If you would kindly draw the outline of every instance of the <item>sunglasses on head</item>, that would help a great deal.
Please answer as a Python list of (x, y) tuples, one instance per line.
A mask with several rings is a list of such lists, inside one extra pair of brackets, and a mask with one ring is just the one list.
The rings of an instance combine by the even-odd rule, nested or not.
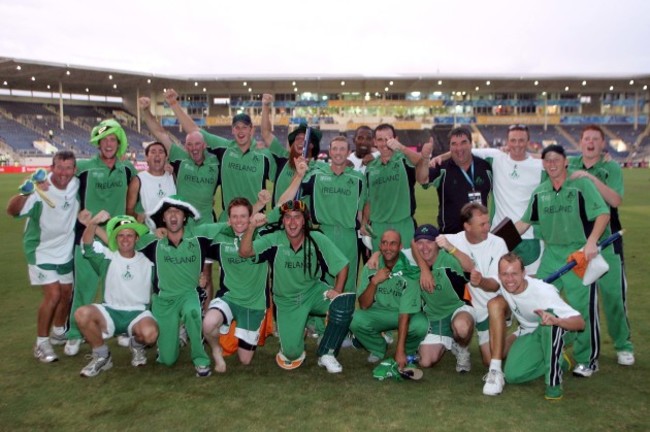
[(528, 127), (526, 125), (520, 124), (516, 124), (514, 125), (510, 125), (508, 128), (509, 131), (515, 130), (519, 130), (528, 131)]

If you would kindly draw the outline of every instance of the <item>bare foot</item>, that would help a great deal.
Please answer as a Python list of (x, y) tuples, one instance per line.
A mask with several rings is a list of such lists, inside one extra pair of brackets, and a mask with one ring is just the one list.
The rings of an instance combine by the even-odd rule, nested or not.
[(222, 355), (222, 348), (218, 345), (212, 348), (212, 354), (215, 364), (214, 370), (219, 373), (225, 373), (226, 371), (226, 363)]

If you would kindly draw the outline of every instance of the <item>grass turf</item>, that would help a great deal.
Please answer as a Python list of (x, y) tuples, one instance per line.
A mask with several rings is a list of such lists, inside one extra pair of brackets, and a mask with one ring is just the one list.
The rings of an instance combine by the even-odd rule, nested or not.
[[(482, 396), (482, 368), (475, 341), (471, 344), (473, 368), (470, 374), (460, 375), (454, 371), (455, 358), (449, 354), (419, 382), (378, 382), (373, 380), (365, 352), (343, 350), (340, 359), (344, 369), (343, 374), (331, 375), (316, 365), (315, 341), (308, 340), (307, 359), (301, 368), (290, 372), (280, 370), (273, 361), (279, 345), (276, 338), (270, 338), (265, 347), (259, 347), (252, 366), (242, 367), (233, 356), (227, 359), (228, 373), (204, 379), (196, 378), (186, 348), (176, 366), (169, 368), (154, 364), (155, 350), (148, 350), (149, 364), (143, 368), (130, 367), (130, 352), (110, 340), (114, 368), (91, 379), (79, 378), (79, 371), (87, 362), (88, 346), (84, 344), (78, 357), (64, 357), (61, 347), (54, 347), (61, 359), (53, 364), (42, 364), (33, 358), (31, 350), (34, 341), (36, 309), (41, 299), (40, 289), (29, 286), (21, 245), (22, 223), (6, 216), (0, 219), (3, 246), (0, 250), (2, 269), (0, 335), (0, 430), (403, 430), (573, 430), (648, 430), (650, 426), (646, 411), (649, 399), (650, 365), (648, 349), (650, 322), (647, 312), (650, 299), (643, 282), (649, 255), (646, 246), (650, 243), (648, 190), (650, 186), (650, 170), (624, 170), (626, 197), (621, 212), (625, 235), (627, 273), (629, 285), (628, 301), (637, 361), (634, 367), (619, 367), (604, 322), (600, 372), (588, 380), (565, 376), (563, 400), (556, 402), (545, 401), (543, 379), (521, 385), (508, 385), (500, 397)], [(434, 192), (418, 189), (418, 222), (434, 222), (435, 204)], [(6, 202), (22, 180), (21, 175), (1, 175), (0, 180), (0, 202)]]

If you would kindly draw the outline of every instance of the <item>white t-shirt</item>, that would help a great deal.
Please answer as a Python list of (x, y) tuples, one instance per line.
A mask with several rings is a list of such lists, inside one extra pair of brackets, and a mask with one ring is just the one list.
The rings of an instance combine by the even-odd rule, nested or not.
[(29, 264), (64, 264), (72, 260), (74, 243), (74, 229), (79, 211), (79, 203), (77, 197), (79, 186), (79, 180), (75, 177), (71, 179), (65, 190), (58, 189), (51, 181), (52, 173), (47, 176), (50, 183), (48, 191), (43, 192), (55, 205), (54, 209), (42, 200), (39, 194), (35, 192), (29, 196), (20, 212), (19, 217), (28, 217), (25, 227), (24, 242), (25, 253)]
[[(137, 174), (141, 182), (139, 195), (142, 206), (146, 214), (153, 210), (164, 197), (171, 196), (176, 194), (176, 186), (173, 177), (170, 173), (166, 172), (161, 176), (155, 176), (146, 171), (143, 171)], [(145, 223), (151, 230), (155, 230), (156, 226), (149, 216), (146, 216)]]
[[(542, 178), (543, 168), (541, 159), (536, 159), (529, 156), (524, 161), (514, 161), (508, 154), (496, 149), (489, 148), (485, 149), (472, 149), (473, 154), (484, 159), (492, 158), (493, 184), (493, 189), (495, 201), (495, 212), (492, 222), (492, 226), (498, 225), (505, 217), (509, 217), (513, 222), (519, 221), (525, 212), (534, 189), (539, 185)], [(533, 238), (533, 230), (529, 229), (521, 237), (528, 240)]]
[[(489, 233), (486, 240), (477, 244), (472, 244), (467, 240), (465, 232), (462, 231), (458, 233), (445, 236), (452, 245), (470, 257), (475, 264), (477, 270), (480, 271), (483, 277), (494, 278), (498, 283), (498, 261), (508, 250), (504, 240), (496, 235)], [(487, 317), (487, 302), (496, 296), (497, 294), (493, 292), (487, 292), (480, 288), (468, 283), (469, 288), (472, 298), (472, 304), (476, 311), (477, 315), (477, 322), (484, 321)]]
[[(352, 162), (354, 166), (354, 170), (361, 172), (363, 174), (365, 174), (366, 168), (366, 166), (362, 164), (362, 159), (357, 157), (355, 153), (353, 152), (346, 158)], [(377, 151), (371, 153), (375, 159), (381, 154)]]
[(111, 251), (97, 242), (93, 242), (93, 248), (97, 253), (101, 253), (110, 261), (104, 281), (104, 304), (114, 309), (127, 310), (145, 310), (151, 301), (152, 283), (152, 270), (155, 265), (140, 252), (136, 252), (134, 258), (123, 258), (118, 251)]
[(525, 279), (528, 283), (527, 287), (522, 293), (516, 294), (512, 294), (508, 292), (501, 285), (500, 293), (507, 302), (511, 310), (519, 323), (519, 327), (515, 333), (519, 336), (531, 333), (536, 330), (540, 323), (540, 318), (534, 311), (539, 309), (544, 310), (551, 310), (558, 318), (567, 318), (581, 314), (567, 304), (560, 296), (554, 286), (546, 283), (539, 279), (531, 278), (526, 275)]

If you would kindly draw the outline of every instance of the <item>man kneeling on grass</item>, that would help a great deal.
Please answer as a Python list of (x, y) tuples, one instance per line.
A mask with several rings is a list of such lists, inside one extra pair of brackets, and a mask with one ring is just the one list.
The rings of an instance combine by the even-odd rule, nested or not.
[[(81, 377), (93, 377), (113, 366), (110, 352), (104, 340), (116, 334), (126, 333), (130, 336), (131, 364), (135, 367), (145, 365), (147, 360), (144, 346), (156, 343), (158, 336), (158, 324), (149, 310), (152, 289), (153, 263), (142, 254), (134, 249), (139, 236), (149, 232), (147, 226), (138, 223), (132, 216), (117, 216), (109, 220), (110, 216), (106, 211), (101, 211), (88, 221), (82, 238), (84, 251), (84, 258), (88, 260), (103, 282), (104, 303), (81, 306), (74, 314), (80, 331), (92, 348), (92, 361), (80, 371)], [(107, 221), (108, 250), (98, 242), (92, 243), (99, 225)]]
[(562, 398), (562, 370), (571, 367), (563, 356), (564, 343), (563, 338), (567, 331), (580, 331), (584, 329), (585, 322), (579, 313), (561, 299), (555, 287), (540, 280), (526, 276), (522, 259), (514, 253), (507, 253), (499, 259), (499, 277), (501, 284), (500, 296), (496, 297), (489, 302), (505, 301), (519, 323), (519, 328), (509, 336), (505, 345), (510, 347), (505, 367), (505, 375), (501, 370), (501, 362), (505, 336), (505, 325), (503, 319), (500, 326), (490, 324), (490, 339), (492, 343), (492, 358), (483, 393), (487, 395), (497, 395), (502, 392), (504, 381), (514, 384), (528, 382), (544, 375), (546, 387), (545, 398), (549, 400), (556, 400)]

